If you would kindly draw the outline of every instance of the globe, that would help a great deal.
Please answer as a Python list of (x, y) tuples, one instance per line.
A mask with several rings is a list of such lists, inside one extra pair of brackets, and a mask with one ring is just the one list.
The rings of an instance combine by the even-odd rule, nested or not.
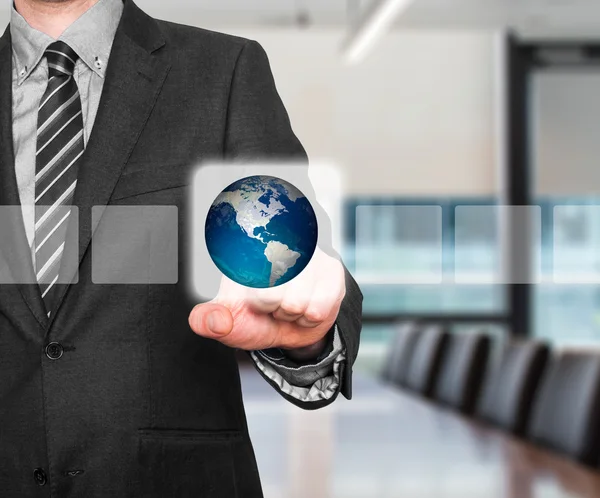
[(205, 239), (208, 251), (214, 263), (225, 276), (242, 285), (255, 288), (274, 287), (288, 282), (300, 274), (313, 256), (317, 243), (318, 229), (316, 216), (308, 199), (293, 185), (279, 178), (261, 175), (243, 178), (226, 187), (216, 198), (209, 209), (205, 225)]

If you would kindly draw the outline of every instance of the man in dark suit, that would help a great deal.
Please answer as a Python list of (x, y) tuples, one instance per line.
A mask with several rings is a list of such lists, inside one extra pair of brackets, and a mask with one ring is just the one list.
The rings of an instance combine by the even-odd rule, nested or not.
[[(358, 351), (362, 295), (355, 283), (338, 260), (318, 251), (311, 271), (285, 294), (259, 294), (251, 300), (240, 300), (236, 286), (225, 286), (216, 300), (198, 305), (189, 293), (191, 273), (184, 248), (188, 247), (189, 179), (193, 167), (206, 161), (307, 160), (277, 93), (265, 52), (256, 42), (150, 18), (130, 0), (14, 0), (10, 25), (0, 40), (0, 396), (0, 497), (5, 498), (52, 497), (186, 497), (253, 498), (263, 496), (244, 414), (235, 349), (247, 350), (261, 375), (290, 402), (309, 410), (330, 404), (340, 392), (350, 399), (352, 366)], [(179, 279), (177, 284), (93, 284), (93, 235), (102, 232), (107, 217), (92, 217), (93, 206), (177, 206), (178, 214)], [(79, 277), (67, 282), (59, 279), (70, 257)]]

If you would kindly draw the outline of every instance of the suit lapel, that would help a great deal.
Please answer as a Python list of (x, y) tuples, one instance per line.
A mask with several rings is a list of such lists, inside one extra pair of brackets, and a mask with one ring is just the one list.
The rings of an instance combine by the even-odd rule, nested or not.
[[(45, 326), (48, 322), (42, 297), (36, 280), (25, 231), (21, 210), (21, 206), (16, 179), (13, 143), (12, 120), (12, 53), (9, 27), (0, 40), (0, 205), (3, 211), (0, 215), (2, 232), (0, 239), (1, 252), (4, 263), (4, 270), (9, 269), (11, 276), (9, 280), (17, 285), (3, 285), (2, 291), (10, 293), (15, 292), (21, 294), (21, 299), (10, 299), (9, 302), (23, 304), (23, 310), (12, 310), (16, 315), (22, 311), (32, 312), (40, 325)], [(1, 280), (5, 283), (6, 272)]]
[[(79, 246), (71, 244), (65, 249), (64, 260), (73, 262), (76, 257), (80, 264), (90, 244), (92, 236), (98, 224), (99, 218), (93, 223), (91, 217), (91, 206), (107, 206), (113, 190), (156, 102), (170, 67), (165, 52), (158, 50), (166, 44), (157, 22), (144, 13), (130, 0), (125, 0), (124, 11), (114, 40), (96, 120), (79, 168), (78, 181), (74, 197), (74, 205), (79, 208)], [(68, 291), (68, 286), (62, 286), (55, 309), (60, 307)], [(74, 240), (72, 233), (67, 235), (68, 240)], [(75, 230), (71, 225), (69, 231)]]

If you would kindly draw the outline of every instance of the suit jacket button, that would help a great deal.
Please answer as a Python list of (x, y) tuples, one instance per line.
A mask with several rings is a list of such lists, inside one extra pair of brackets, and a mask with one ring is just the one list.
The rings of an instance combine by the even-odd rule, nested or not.
[(47, 478), (46, 474), (43, 469), (39, 468), (36, 468), (33, 473), (34, 479), (37, 484), (41, 486), (44, 486), (47, 482)]
[(62, 345), (56, 342), (51, 342), (46, 346), (45, 351), (46, 355), (49, 359), (56, 360), (62, 357), (64, 351)]

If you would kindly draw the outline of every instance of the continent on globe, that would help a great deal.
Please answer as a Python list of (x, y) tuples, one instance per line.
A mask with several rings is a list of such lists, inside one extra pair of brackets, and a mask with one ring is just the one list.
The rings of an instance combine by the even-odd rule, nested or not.
[(300, 253), (293, 251), (286, 245), (276, 241), (271, 241), (267, 243), (267, 247), (265, 250), (265, 255), (268, 261), (272, 263), (269, 285), (274, 286), (276, 281), (282, 277), (287, 271), (287, 270), (295, 265), (297, 260), (301, 255)]
[(276, 177), (260, 175), (244, 178), (226, 187), (213, 202), (207, 216), (205, 227), (205, 239), (210, 256), (221, 272), (234, 281), (250, 287), (262, 288), (280, 285), (296, 277), (306, 266), (314, 253), (317, 243), (318, 229), (315, 213), (307, 198), (292, 184)]

